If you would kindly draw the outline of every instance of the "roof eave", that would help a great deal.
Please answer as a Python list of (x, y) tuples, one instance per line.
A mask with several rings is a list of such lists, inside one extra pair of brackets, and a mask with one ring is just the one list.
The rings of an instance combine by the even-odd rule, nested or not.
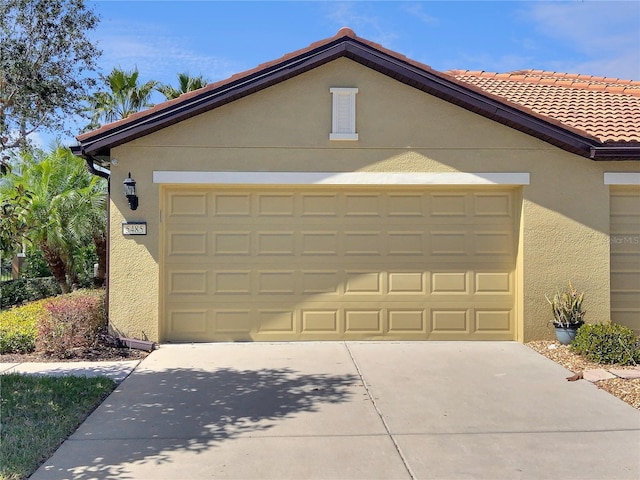
[(91, 155), (86, 153), (80, 145), (77, 145), (70, 147), (72, 154), (76, 156), (85, 160), (88, 171), (92, 174), (100, 177), (105, 179), (109, 179), (110, 172), (105, 169), (104, 165), (98, 165), (104, 170), (100, 170), (96, 168), (96, 163), (99, 163), (99, 160), (95, 157)]
[(635, 145), (617, 145), (613, 146), (609, 145), (592, 146), (590, 150), (590, 158), (596, 160), (600, 160), (604, 161), (609, 160), (615, 160), (620, 161), (631, 160), (640, 161), (640, 145)]
[(152, 133), (166, 127), (236, 100), (268, 87), (284, 81), (344, 55), (345, 49), (345, 42), (332, 42), (332, 43), (276, 65), (257, 73), (226, 84), (219, 88), (191, 98), (186, 103), (177, 103), (150, 115), (116, 127), (106, 132), (80, 140), (85, 153), (107, 155), (111, 148)]

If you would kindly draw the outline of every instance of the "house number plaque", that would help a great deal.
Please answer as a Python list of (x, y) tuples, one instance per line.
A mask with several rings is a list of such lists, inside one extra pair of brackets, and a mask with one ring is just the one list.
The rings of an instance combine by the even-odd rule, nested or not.
[(147, 222), (128, 222), (126, 223), (122, 223), (122, 231), (123, 235), (147, 235)]

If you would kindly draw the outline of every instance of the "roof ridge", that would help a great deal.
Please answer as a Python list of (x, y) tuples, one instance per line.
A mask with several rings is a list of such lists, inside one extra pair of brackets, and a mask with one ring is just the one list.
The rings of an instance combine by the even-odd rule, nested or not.
[(611, 140), (623, 142), (639, 140), (636, 126), (640, 118), (640, 82), (538, 70), (519, 70), (503, 73), (466, 70), (440, 71), (366, 39), (359, 37), (349, 28), (341, 28), (335, 35), (201, 88), (76, 137), (88, 154), (100, 152), (238, 99), (283, 81), (341, 57), (349, 58), (426, 92), (502, 123), (539, 137), (569, 151), (583, 155), (590, 144)]
[(227, 78), (209, 84), (199, 89), (185, 93), (176, 98), (159, 103), (148, 109), (133, 113), (124, 119), (120, 119), (102, 126), (95, 130), (78, 135), (76, 138), (81, 141), (103, 131), (112, 129), (117, 126), (127, 124), (139, 118), (145, 117), (155, 112), (163, 111), (173, 105), (182, 103), (190, 99), (231, 84), (236, 81), (248, 78), (252, 75), (283, 63), (289, 60), (344, 38), (349, 38), (372, 48), (383, 52), (409, 64), (442, 76), (443, 73), (435, 70), (430, 66), (411, 59), (402, 54), (389, 49), (381, 45), (358, 36), (350, 27), (342, 27), (331, 37), (316, 41), (307, 46), (285, 54), (276, 59), (262, 63), (255, 67), (235, 74)]
[[(158, 103), (148, 109), (139, 111), (132, 114), (125, 118), (106, 124), (95, 130), (78, 135), (76, 138), (81, 141), (98, 133), (105, 130), (111, 129), (115, 126), (129, 123), (135, 119), (147, 116), (151, 113), (164, 110), (175, 104), (180, 103), (230, 84), (238, 80), (249, 77), (254, 74), (281, 63), (287, 60), (315, 49), (344, 37), (347, 37), (362, 41), (353, 30), (347, 27), (342, 27), (334, 36), (314, 42), (307, 46), (285, 54), (278, 58), (270, 61), (264, 62), (253, 68), (234, 74), (229, 77), (210, 83), (199, 89), (184, 93), (176, 98)], [(369, 43), (365, 41), (362, 43)]]

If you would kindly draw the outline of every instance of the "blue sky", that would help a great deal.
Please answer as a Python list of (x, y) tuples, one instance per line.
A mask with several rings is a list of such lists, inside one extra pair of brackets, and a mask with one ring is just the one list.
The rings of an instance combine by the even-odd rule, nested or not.
[(139, 68), (142, 81), (152, 79), (175, 84), (177, 73), (185, 71), (193, 75), (201, 74), (211, 81), (219, 80), (334, 35), (342, 26), (349, 26), (360, 36), (424, 63), (438, 70), (465, 69), (503, 72), (529, 68), (640, 80), (640, 1), (615, 2), (609, 1), (493, 1), (228, 1), (142, 1), (90, 0), (90, 4), (101, 17), (100, 26), (92, 34), (103, 51), (99, 64), (103, 73), (107, 73), (115, 66), (125, 69)]
[(418, 2), (404, 1), (261, 1), (126, 1), (101, 0), (91, 2), (101, 17), (101, 24), (95, 36), (104, 52), (99, 64), (107, 71), (114, 66), (125, 68), (139, 67), (141, 77), (171, 82), (179, 71), (203, 74), (213, 82), (333, 35), (343, 26), (349, 26), (359, 35), (440, 70), (455, 69), (475, 69), (500, 72), (529, 68), (618, 77), (640, 80), (640, 2), (578, 1), (561, 2), (477, 1)]

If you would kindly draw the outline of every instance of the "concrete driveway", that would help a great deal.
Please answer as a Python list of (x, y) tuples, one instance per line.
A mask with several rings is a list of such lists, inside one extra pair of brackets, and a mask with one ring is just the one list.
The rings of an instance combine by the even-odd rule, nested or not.
[(89, 478), (150, 479), (256, 478), (395, 479), (501, 479), (640, 479), (640, 412), (586, 381), (566, 382), (569, 372), (519, 343), (502, 342), (325, 342), (321, 343), (269, 343), (164, 345), (149, 356), (31, 478), (35, 479)]

